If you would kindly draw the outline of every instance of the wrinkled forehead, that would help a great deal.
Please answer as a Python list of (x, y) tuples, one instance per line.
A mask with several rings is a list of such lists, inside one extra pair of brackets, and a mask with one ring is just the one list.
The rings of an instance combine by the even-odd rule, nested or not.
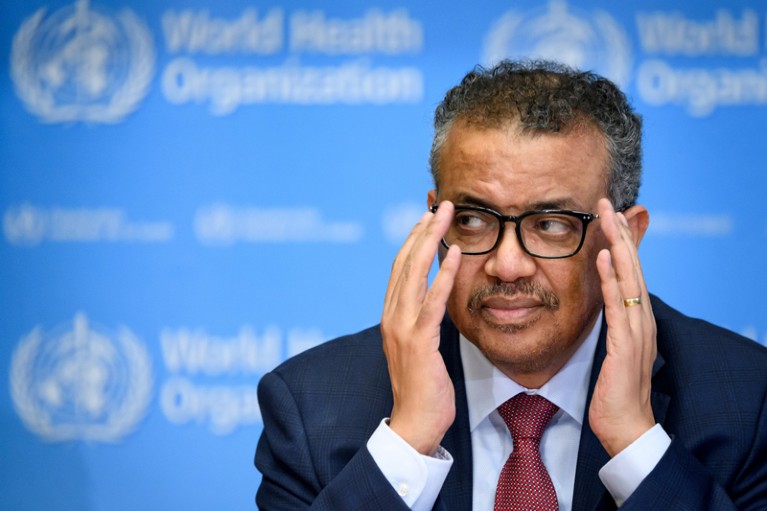
[(590, 210), (600, 198), (606, 195), (607, 158), (603, 140), (598, 131), (587, 127), (570, 130), (565, 133), (538, 132), (529, 133), (510, 126), (502, 129), (474, 127), (464, 122), (453, 127), (446, 141), (441, 158), (443, 162), (436, 199), (484, 206), (509, 214), (517, 214), (528, 209), (565, 209)]
[[(503, 140), (510, 146), (521, 144), (543, 138), (552, 138), (587, 141), (593, 150), (589, 154), (589, 159), (596, 163), (594, 167), (606, 190), (610, 180), (611, 154), (608, 137), (592, 122), (584, 117), (573, 121), (559, 130), (545, 129), (534, 126), (526, 126), (518, 119), (491, 121), (486, 118), (480, 118), (460, 117), (448, 129), (439, 154), (439, 166), (441, 170), (453, 163), (445, 160), (455, 153), (449, 149), (454, 149), (456, 144), (460, 144), (470, 137), (474, 139), (482, 137), (488, 140), (499, 133), (505, 133)], [(438, 175), (437, 190), (441, 188), (444, 178), (441, 171)], [(474, 148), (479, 154), (488, 147), (475, 143)]]

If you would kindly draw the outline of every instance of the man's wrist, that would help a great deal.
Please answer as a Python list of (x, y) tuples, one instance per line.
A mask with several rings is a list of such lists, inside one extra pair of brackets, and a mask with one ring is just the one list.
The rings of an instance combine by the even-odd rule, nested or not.
[(390, 419), (386, 419), (386, 423), (391, 430), (401, 439), (421, 455), (433, 457), (438, 449), (442, 437), (437, 438), (433, 433), (425, 436), (422, 434), (417, 434), (403, 427), (400, 422)]
[(650, 474), (667, 450), (672, 441), (660, 424), (656, 424), (627, 447), (617, 454), (599, 470), (599, 477), (612, 496), (618, 506), (623, 504), (639, 486), (644, 479)]
[(452, 456), (441, 447), (436, 448), (434, 457), (420, 454), (394, 431), (388, 426), (388, 419), (384, 419), (368, 441), (367, 447), (378, 467), (393, 487), (411, 509), (418, 511), (431, 510), (453, 462)]

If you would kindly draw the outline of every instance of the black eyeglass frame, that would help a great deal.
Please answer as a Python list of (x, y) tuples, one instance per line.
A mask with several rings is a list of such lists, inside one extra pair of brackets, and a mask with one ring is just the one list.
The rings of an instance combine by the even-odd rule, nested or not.
[[(575, 256), (581, 249), (585, 240), (588, 225), (593, 221), (599, 218), (598, 214), (589, 213), (567, 210), (533, 210), (522, 213), (518, 216), (508, 215), (503, 215), (494, 210), (480, 206), (454, 205), (455, 212), (464, 211), (476, 211), (485, 213), (495, 217), (498, 221), (500, 226), (496, 241), (490, 249), (478, 252), (461, 252), (465, 255), (485, 255), (495, 250), (503, 237), (506, 223), (512, 221), (515, 225), (515, 231), (519, 244), (526, 253), (531, 256), (544, 259), (562, 259)], [(532, 252), (528, 249), (523, 240), (520, 225), (523, 220), (528, 217), (537, 214), (555, 214), (573, 217), (579, 219), (582, 223), (583, 227), (581, 235), (581, 239), (576, 249), (571, 253), (567, 255), (549, 256), (540, 255)], [(438, 210), (438, 204), (432, 204), (429, 209), (433, 214)], [(443, 236), (440, 243), (446, 248), (450, 248)]]

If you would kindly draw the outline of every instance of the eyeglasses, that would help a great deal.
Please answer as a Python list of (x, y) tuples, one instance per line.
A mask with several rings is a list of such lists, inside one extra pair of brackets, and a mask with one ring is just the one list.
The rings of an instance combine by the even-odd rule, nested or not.
[[(555, 259), (571, 257), (579, 251), (583, 244), (588, 224), (599, 217), (595, 214), (563, 210), (537, 210), (525, 212), (518, 216), (505, 216), (491, 209), (475, 206), (455, 206), (455, 212), (450, 227), (441, 242), (446, 249), (453, 245), (458, 245), (464, 255), (482, 255), (493, 251), (498, 245), (503, 236), (506, 222), (513, 222), (519, 244), (527, 254), (538, 258)], [(435, 204), (430, 207), (431, 212), (436, 212), (439, 205)]]

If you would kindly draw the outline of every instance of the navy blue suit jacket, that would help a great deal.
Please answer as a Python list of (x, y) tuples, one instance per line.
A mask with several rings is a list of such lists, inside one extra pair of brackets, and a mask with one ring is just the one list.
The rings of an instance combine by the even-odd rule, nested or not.
[[(672, 444), (657, 466), (623, 506), (621, 510), (767, 510), (767, 350), (756, 343), (703, 321), (687, 318), (653, 296), (653, 308), (657, 323), (658, 355), (653, 371), (652, 402), (655, 418), (672, 437)], [(260, 510), (309, 509), (341, 511), (354, 510), (407, 510), (406, 506), (376, 466), (365, 444), (384, 416), (389, 416), (394, 403), (379, 328), (373, 328), (323, 344), (287, 361), (263, 378), (259, 385), (259, 399), (265, 427), (258, 444), (254, 462), (264, 477), (255, 497)], [(472, 510), (472, 456), (464, 380), (459, 351), (458, 333), (448, 318), (442, 325), (441, 352), (455, 387), (457, 417), (441, 443), (455, 459), (434, 510)], [(596, 474), (609, 458), (590, 428), (586, 412), (578, 456), (573, 505), (575, 511), (613, 510), (617, 508)], [(605, 325), (603, 325), (590, 382), (589, 401), (605, 354)]]

